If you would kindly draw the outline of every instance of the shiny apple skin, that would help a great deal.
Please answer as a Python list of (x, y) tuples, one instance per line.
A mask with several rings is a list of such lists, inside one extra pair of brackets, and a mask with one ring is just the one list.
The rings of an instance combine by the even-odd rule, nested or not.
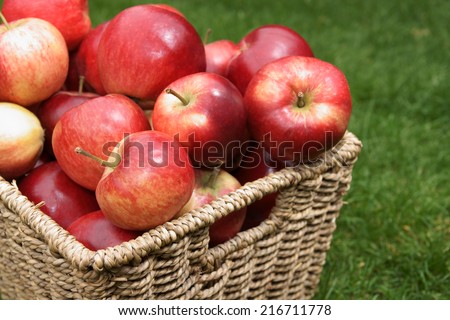
[(104, 249), (118, 245), (122, 243), (136, 238), (143, 233), (139, 232), (121, 229), (113, 224), (106, 218), (101, 210), (97, 210), (86, 214), (74, 221), (67, 229), (68, 232), (72, 234), (75, 238), (87, 248), (93, 251)]
[(75, 220), (85, 214), (99, 209), (95, 196), (95, 193), (82, 187), (69, 178), (62, 170), (57, 161), (52, 161), (41, 165), (31, 171), (18, 182), (19, 191), (31, 201), (36, 204), (44, 201), (45, 204), (39, 209), (49, 216), (62, 227), (66, 228)]
[(44, 150), (53, 156), (52, 141), (53, 130), (57, 123), (64, 113), (89, 100), (100, 96), (98, 94), (86, 92), (87, 93), (81, 93), (73, 91), (59, 91), (43, 102), (38, 110), (37, 115), (45, 131), (45, 137)]
[(43, 149), (44, 139), (44, 131), (36, 115), (29, 110), (16, 104), (4, 102), (0, 102), (0, 174), (4, 179), (9, 180), (20, 178), (24, 174), (33, 168), (41, 154)]
[(222, 39), (216, 41), (205, 44), (206, 66), (206, 72), (215, 73), (225, 77), (227, 76), (228, 67), (229, 63), (234, 56), (238, 54), (240, 50), (238, 45), (232, 41), (227, 39)]
[(101, 38), (98, 49), (98, 63), (101, 81), (107, 93), (120, 93), (141, 100), (154, 100), (169, 83), (183, 76), (201, 71), (205, 71), (206, 63), (204, 48), (202, 41), (192, 24), (180, 15), (165, 9), (152, 5), (137, 5), (123, 10), (110, 21)]
[[(226, 195), (238, 189), (242, 186), (235, 177), (223, 169), (216, 173), (212, 170), (206, 169), (195, 169), (195, 187), (190, 200), (176, 216), (179, 217), (186, 213), (209, 203), (218, 198)], [(210, 226), (209, 231), (210, 240), (209, 244), (212, 247), (225, 242), (234, 237), (241, 229), (243, 225), (248, 207), (244, 207), (229, 214), (217, 220)], [(210, 176), (217, 174), (216, 178)]]
[(214, 73), (202, 72), (183, 77), (170, 84), (167, 88), (175, 91), (188, 101), (187, 106), (173, 95), (166, 92), (161, 93), (156, 102), (152, 116), (152, 123), (155, 130), (164, 132), (178, 139), (187, 149), (195, 167), (213, 167), (223, 163), (227, 165), (240, 155), (240, 149), (231, 147), (234, 143), (237, 147), (245, 139), (247, 122), (247, 114), (242, 95), (228, 79)]
[[(252, 137), (261, 142), (263, 147), (270, 153), (272, 159), (284, 162), (290, 162), (294, 163), (312, 161), (319, 155), (333, 147), (342, 138), (348, 127), (352, 110), (352, 103), (349, 85), (343, 72), (330, 63), (311, 57), (292, 56), (280, 59), (266, 65), (256, 74), (250, 83), (244, 98), (249, 117), (249, 127)], [(304, 105), (299, 108), (299, 93), (303, 94)]]
[(85, 83), (87, 87), (100, 95), (105, 95), (106, 92), (101, 81), (98, 67), (97, 58), (98, 48), (101, 37), (109, 21), (105, 21), (90, 31), (82, 41), (77, 51), (75, 58), (75, 63), (78, 74), (85, 77)]
[(120, 156), (121, 162), (114, 168), (106, 168), (96, 190), (96, 197), (101, 209), (107, 218), (118, 227), (129, 230), (148, 230), (164, 223), (173, 218), (188, 201), (192, 194), (195, 182), (194, 170), (189, 160), (188, 155), (184, 148), (170, 136), (161, 132), (149, 130), (131, 134), (118, 145), (111, 154), (110, 161)]
[(109, 153), (119, 141), (123, 139), (124, 135), (150, 129), (150, 125), (144, 112), (139, 106), (130, 99), (120, 94), (107, 94), (87, 101), (63, 114), (53, 130), (52, 147), (56, 158), (64, 172), (77, 183), (90, 190), (95, 190), (104, 170), (100, 164), (89, 158), (76, 153), (75, 148), (80, 147), (104, 160), (108, 159)]
[(31, 17), (36, 17), (47, 21), (54, 25), (62, 34), (69, 50), (74, 50), (89, 31), (91, 27), (91, 20), (89, 15), (88, 0), (54, 0), (50, 1), (46, 0), (3, 0), (2, 12), (8, 21)]
[(39, 103), (49, 97), (63, 86), (68, 73), (69, 55), (65, 42), (60, 32), (50, 22), (35, 18), (25, 18), (9, 22), (10, 30), (4, 25), (0, 25), (0, 70), (2, 70), (0, 80), (0, 101), (15, 103), (25, 107)]
[(270, 62), (283, 57), (296, 55), (305, 56), (313, 56), (313, 52), (309, 45), (303, 37), (295, 31), (285, 26), (279, 25), (264, 25), (253, 30), (243, 37), (238, 44), (241, 53), (237, 55), (230, 61), (227, 76), (237, 87), (244, 96), (248, 84), (254, 75), (261, 67)]

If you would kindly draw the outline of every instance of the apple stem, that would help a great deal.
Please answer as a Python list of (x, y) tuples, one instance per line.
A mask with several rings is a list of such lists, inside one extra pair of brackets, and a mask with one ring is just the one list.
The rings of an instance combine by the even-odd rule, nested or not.
[(120, 156), (116, 158), (115, 161), (111, 162), (106, 161), (86, 151), (79, 147), (76, 147), (75, 150), (76, 153), (86, 156), (98, 162), (103, 166), (105, 167), (109, 167), (113, 168), (117, 167), (121, 160)]
[(304, 94), (303, 92), (299, 92), (297, 95), (297, 107), (301, 108), (305, 107), (306, 104)]
[(189, 104), (189, 101), (187, 100), (178, 93), (172, 89), (169, 88), (164, 91), (168, 94), (171, 94), (178, 98), (182, 103), (185, 107), (186, 106)]
[(83, 93), (83, 89), (85, 80), (85, 76), (82, 76), (82, 74), (79, 78), (78, 94), (81, 95)]
[(213, 168), (207, 182), (207, 186), (211, 188), (213, 187), (216, 181), (221, 170), (221, 166), (217, 166)]
[(204, 38), (203, 43), (206, 44), (208, 43), (209, 37), (212, 31), (212, 29), (210, 28), (208, 28), (205, 34)]
[(9, 31), (11, 28), (9, 24), (4, 16), (0, 10), (0, 18), (2, 22)]

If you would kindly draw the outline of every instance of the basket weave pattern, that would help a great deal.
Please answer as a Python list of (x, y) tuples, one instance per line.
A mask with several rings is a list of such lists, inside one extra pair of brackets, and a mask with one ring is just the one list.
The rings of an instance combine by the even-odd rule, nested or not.
[[(238, 190), (211, 203), (145, 233), (140, 237), (117, 246), (97, 251), (88, 250), (66, 231), (44, 214), (19, 191), (16, 186), (0, 178), (0, 291), (3, 299), (307, 299), (313, 296), (317, 287), (345, 194), (350, 186), (352, 169), (361, 149), (361, 142), (348, 131), (341, 142), (312, 165), (284, 169), (266, 177), (247, 184)], [(279, 192), (276, 203), (269, 218), (256, 227), (242, 232), (224, 244), (209, 249), (208, 226), (221, 217), (250, 204), (263, 196), (274, 192)]]

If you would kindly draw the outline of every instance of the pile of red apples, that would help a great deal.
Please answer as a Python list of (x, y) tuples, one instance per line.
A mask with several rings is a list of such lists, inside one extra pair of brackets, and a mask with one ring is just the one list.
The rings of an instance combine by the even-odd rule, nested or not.
[[(87, 0), (4, 0), (1, 10), (0, 41), (0, 176), (9, 181), (17, 180), (20, 191), (89, 249), (96, 250), (119, 244), (204, 205), (239, 188), (244, 184), (286, 167), (312, 162), (321, 154), (336, 145), (347, 129), (351, 113), (351, 96), (346, 77), (337, 67), (316, 57), (305, 39), (294, 30), (282, 25), (256, 26), (237, 43), (227, 39), (206, 43), (183, 13), (171, 6), (163, 4), (136, 5), (117, 13), (116, 17), (92, 27)], [(209, 229), (211, 246), (226, 242), (240, 231), (256, 226), (269, 216), (277, 194), (271, 194), (214, 222)]]

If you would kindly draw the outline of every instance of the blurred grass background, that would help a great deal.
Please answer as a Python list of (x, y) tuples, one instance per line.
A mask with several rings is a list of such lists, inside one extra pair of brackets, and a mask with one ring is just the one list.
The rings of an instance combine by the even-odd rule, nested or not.
[[(245, 0), (208, 1), (204, 0), (160, 0), (182, 11), (202, 37), (211, 28), (210, 41), (226, 38), (237, 42), (249, 31), (261, 25), (270, 23), (283, 24), (297, 31), (308, 41), (317, 57), (337, 65), (347, 76), (353, 96), (353, 113), (349, 129), (361, 139), (364, 145), (360, 158), (354, 169), (352, 187), (346, 198), (347, 203), (342, 211), (315, 299), (450, 299), (450, 133), (450, 86), (449, 70), (450, 54), (450, 2), (445, 0), (393, 0), (366, 1), (348, 0)], [(133, 5), (150, 2), (135, 0), (89, 0), (91, 19), (95, 25), (111, 18), (121, 10)]]

